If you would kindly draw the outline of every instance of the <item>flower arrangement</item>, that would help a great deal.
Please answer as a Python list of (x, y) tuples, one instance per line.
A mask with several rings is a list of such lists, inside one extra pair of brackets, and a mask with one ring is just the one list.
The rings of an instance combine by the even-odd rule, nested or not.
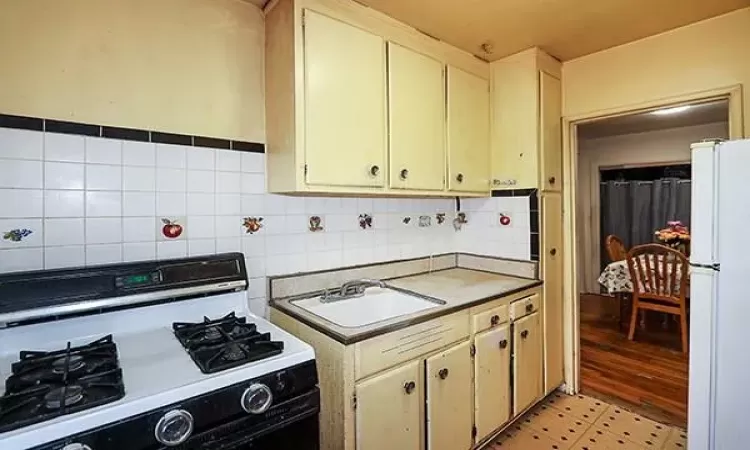
[(655, 236), (658, 241), (664, 245), (671, 247), (684, 253), (691, 238), (687, 227), (679, 221), (669, 221), (666, 228), (655, 231)]

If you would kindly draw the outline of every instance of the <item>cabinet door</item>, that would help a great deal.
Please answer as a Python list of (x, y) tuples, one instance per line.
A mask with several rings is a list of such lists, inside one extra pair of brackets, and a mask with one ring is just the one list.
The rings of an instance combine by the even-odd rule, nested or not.
[(542, 229), (541, 238), (541, 274), (544, 281), (542, 310), (543, 314), (544, 342), (545, 377), (545, 392), (550, 392), (562, 384), (564, 380), (563, 317), (563, 285), (562, 222), (563, 218), (561, 193), (546, 192), (542, 195), (541, 200)]
[(513, 334), (514, 360), (513, 364), (514, 376), (514, 416), (519, 414), (542, 396), (543, 390), (542, 375), (542, 339), (539, 313), (534, 313), (515, 322)]
[(478, 442), (505, 423), (510, 419), (510, 393), (511, 381), (510, 372), (511, 338), (509, 325), (504, 325), (476, 335), (475, 340), (476, 352), (474, 362), (475, 392), (475, 423), (477, 430), (476, 442)]
[(545, 72), (540, 72), (539, 82), (540, 86), (540, 127), (541, 145), (540, 149), (541, 157), (541, 185), (543, 190), (560, 191), (562, 187), (562, 166), (561, 101), (561, 81)]
[(467, 450), (472, 447), (472, 402), (471, 361), (470, 344), (466, 342), (455, 346), (426, 360), (427, 406), (427, 422), (428, 450)]
[(385, 42), (381, 37), (309, 10), (304, 10), (304, 81), (305, 91), (304, 106), (306, 180), (308, 184), (342, 186), (384, 186), (386, 153), (386, 117)]
[(489, 85), (488, 81), (448, 65), (447, 79), (448, 163), (448, 186), (451, 191), (485, 192), (489, 190)]
[(445, 88), (443, 64), (436, 60), (390, 42), (388, 46), (389, 118), (389, 179), (391, 188), (427, 190), (444, 190), (445, 166)]
[(416, 361), (388, 371), (356, 384), (356, 450), (409, 449), (419, 450), (423, 448), (424, 398), (421, 361)]

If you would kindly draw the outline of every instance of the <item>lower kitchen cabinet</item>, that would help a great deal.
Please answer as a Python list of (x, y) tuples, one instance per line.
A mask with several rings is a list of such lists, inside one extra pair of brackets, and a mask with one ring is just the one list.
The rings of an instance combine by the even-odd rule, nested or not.
[(475, 424), (477, 432), (476, 437), (477, 442), (483, 439), (508, 421), (511, 413), (510, 384), (511, 339), (510, 332), (510, 326), (506, 324), (475, 335), (474, 341), (475, 345), (474, 374), (475, 389), (474, 396), (474, 408)]
[(514, 406), (514, 415), (517, 415), (536, 402), (543, 394), (543, 383), (542, 330), (540, 320), (540, 314), (537, 312), (520, 319), (514, 323), (513, 338), (513, 364), (514, 380), (513, 384)]
[(452, 347), (426, 359), (425, 366), (427, 393), (426, 399), (427, 407), (427, 448), (431, 450), (460, 450), (472, 448), (472, 383), (471, 350), (469, 341)]
[(387, 371), (360, 382), (356, 386), (356, 449), (361, 450), (406, 449), (423, 449), (423, 418), (424, 396), (422, 374), (422, 361), (414, 361)]

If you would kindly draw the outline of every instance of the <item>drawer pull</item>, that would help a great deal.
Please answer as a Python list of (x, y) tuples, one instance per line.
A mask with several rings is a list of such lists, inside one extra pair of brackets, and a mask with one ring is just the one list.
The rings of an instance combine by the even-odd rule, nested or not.
[(372, 167), (371, 165), (370, 171), (369, 171), (371, 175), (372, 176), (374, 177), (378, 175), (380, 168), (379, 170), (379, 166), (375, 165), (373, 165)]
[(404, 389), (407, 395), (413, 394), (411, 393), (416, 389), (416, 385), (414, 381), (409, 381), (404, 384)]
[(520, 336), (524, 339), (526, 339), (528, 337), (529, 333), (529, 331), (527, 330), (523, 330), (520, 334)]
[(440, 379), (444, 380), (448, 377), (449, 371), (447, 368), (442, 368), (438, 373)]
[(556, 248), (552, 248), (550, 251), (550, 255), (555, 256), (557, 252)]
[(499, 315), (493, 315), (490, 320), (490, 322), (491, 326), (495, 326), (499, 324), (500, 319)]
[(459, 183), (462, 183), (464, 179), (464, 175), (462, 173), (458, 173), (456, 177), (456, 181)]
[(504, 339), (499, 342), (499, 347), (500, 349), (504, 349), (507, 348), (508, 344), (508, 341), (505, 339)]
[(548, 180), (550, 184), (554, 185), (556, 180), (556, 179), (553, 175), (551, 178), (550, 176)]
[(531, 313), (532, 312), (534, 307), (533, 304), (530, 303), (525, 306), (525, 309), (527, 313)]
[(400, 177), (402, 180), (406, 180), (408, 176), (409, 171), (406, 169), (402, 169), (400, 173)]

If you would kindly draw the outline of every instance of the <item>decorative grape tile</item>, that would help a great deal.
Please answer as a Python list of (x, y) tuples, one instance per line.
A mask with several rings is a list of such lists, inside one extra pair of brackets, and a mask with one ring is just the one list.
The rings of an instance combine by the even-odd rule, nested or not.
[(596, 426), (592, 426), (581, 438), (581, 439), (572, 446), (570, 450), (641, 450), (642, 447), (630, 441), (608, 431)]
[(546, 400), (547, 405), (568, 414), (572, 415), (590, 423), (594, 423), (599, 418), (609, 405), (606, 403), (597, 399), (586, 396), (580, 394), (571, 396), (555, 392)]
[(686, 431), (676, 428), (672, 428), (669, 435), (663, 448), (665, 450), (685, 450), (688, 448), (687, 443), (687, 435)]
[(660, 449), (664, 444), (669, 434), (670, 427), (650, 420), (627, 411), (617, 406), (610, 406), (599, 418), (595, 423), (595, 426), (611, 432), (626, 439), (636, 443), (640, 446), (649, 449)]

